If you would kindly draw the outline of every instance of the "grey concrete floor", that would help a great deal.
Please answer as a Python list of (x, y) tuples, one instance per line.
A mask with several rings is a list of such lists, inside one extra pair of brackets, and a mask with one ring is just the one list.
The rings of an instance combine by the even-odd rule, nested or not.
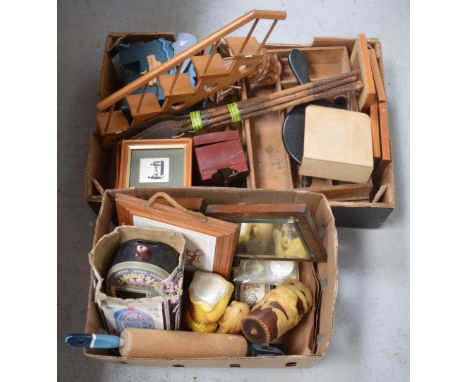
[[(336, 1), (175, 1), (86, 1), (58, 0), (58, 182), (58, 381), (65, 381), (221, 381), (247, 381), (267, 378), (269, 382), (286, 380), (295, 381), (403, 381), (409, 379), (409, 1), (402, 0), (392, 1)], [(94, 126), (95, 105), (98, 100), (96, 89), (105, 36), (110, 31), (187, 31), (203, 37), (250, 9), (282, 9), (288, 11), (288, 18), (278, 24), (269, 41), (305, 43), (311, 42), (313, 36), (355, 36), (360, 33), (381, 38), (383, 48), (396, 178), (396, 208), (382, 228), (374, 230), (339, 229), (339, 261), (340, 281), (334, 332), (327, 354), (317, 366), (309, 369), (195, 369), (139, 367), (108, 364), (88, 359), (77, 349), (68, 348), (62, 340), (67, 333), (80, 331), (84, 328), (89, 271), (87, 254), (91, 246), (95, 216), (84, 200), (83, 189), (88, 137)]]

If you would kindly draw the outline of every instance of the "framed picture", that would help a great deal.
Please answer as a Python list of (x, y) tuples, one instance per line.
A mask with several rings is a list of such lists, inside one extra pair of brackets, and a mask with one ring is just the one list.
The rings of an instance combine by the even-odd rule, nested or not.
[(225, 205), (208, 205), (205, 213), (209, 216), (240, 224), (240, 229), (236, 257), (262, 259), (289, 260), (314, 261), (319, 262), (326, 261), (327, 254), (314, 218), (305, 204), (227, 204)]
[(183, 209), (179, 206), (175, 207), (157, 203), (152, 204), (153, 200), (149, 201), (118, 193), (115, 200), (118, 220), (119, 225), (132, 225), (145, 228), (171, 230), (181, 232), (186, 239), (185, 256), (185, 268), (192, 271), (199, 270), (214, 272), (226, 278), (230, 277), (239, 231), (238, 225), (206, 216), (200, 213)]
[(179, 138), (177, 139), (139, 140), (123, 140), (121, 143), (117, 181), (116, 188), (139, 187), (166, 187), (191, 186), (192, 168), (192, 138)]

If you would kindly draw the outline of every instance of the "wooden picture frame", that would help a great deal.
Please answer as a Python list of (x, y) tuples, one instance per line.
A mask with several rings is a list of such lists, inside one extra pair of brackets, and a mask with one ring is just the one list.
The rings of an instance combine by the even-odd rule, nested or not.
[(139, 187), (168, 187), (191, 186), (192, 170), (192, 138), (178, 138), (176, 139), (132, 140), (123, 140), (121, 143), (116, 185), (117, 188)]
[[(226, 278), (230, 277), (234, 255), (239, 234), (239, 225), (208, 217), (200, 213), (188, 210), (181, 206), (173, 199), (164, 193), (156, 193), (148, 201), (127, 195), (117, 193), (115, 199), (118, 221), (118, 225), (132, 225), (149, 228), (174, 230), (182, 233), (186, 239), (185, 266), (188, 270), (200, 270), (214, 272)], [(171, 206), (154, 202), (161, 197), (170, 202)]]
[[(275, 247), (275, 254), (256, 254), (236, 253), (236, 257), (263, 259), (290, 260), (295, 260), (321, 262), (326, 261), (327, 255), (326, 249), (322, 241), (320, 233), (314, 218), (305, 204), (221, 204), (219, 205), (208, 205), (205, 211), (206, 215), (220, 219), (238, 223), (251, 223), (286, 224), (293, 224), (302, 242), (307, 254), (307, 258), (297, 257), (290, 257), (290, 254), (284, 255), (278, 254)], [(239, 242), (243, 241), (243, 237), (239, 237)]]

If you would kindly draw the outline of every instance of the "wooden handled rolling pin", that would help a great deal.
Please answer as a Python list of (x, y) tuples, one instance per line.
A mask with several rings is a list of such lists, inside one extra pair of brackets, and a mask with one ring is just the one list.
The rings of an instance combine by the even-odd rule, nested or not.
[(147, 329), (129, 328), (122, 331), (120, 337), (116, 336), (96, 334), (71, 334), (67, 336), (66, 341), (69, 345), (81, 347), (96, 348), (119, 348), (121, 356), (135, 358), (188, 358), (211, 357), (242, 357), (247, 355), (248, 347), (246, 339), (240, 335), (213, 333), (201, 333), (181, 331), (170, 331), (154, 329)]

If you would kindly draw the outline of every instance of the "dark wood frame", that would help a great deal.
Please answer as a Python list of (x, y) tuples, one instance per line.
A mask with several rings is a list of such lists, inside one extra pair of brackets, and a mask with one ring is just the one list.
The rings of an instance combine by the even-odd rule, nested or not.
[[(308, 208), (306, 204), (222, 204), (218, 205), (208, 205), (205, 211), (206, 215), (221, 219), (236, 221), (243, 219), (287, 219), (292, 218), (296, 222), (302, 236), (304, 244), (310, 255), (309, 261), (320, 262), (326, 261), (327, 253), (314, 218)], [(254, 258), (263, 259), (271, 259), (271, 256), (264, 256), (258, 255)], [(308, 261), (302, 259), (284, 258), (284, 260), (295, 260)]]
[(204, 216), (203, 214), (191, 211), (179, 209), (159, 203), (151, 204), (147, 201), (131, 196), (118, 193), (115, 199), (118, 221), (118, 225), (133, 225), (133, 219), (134, 215), (174, 226), (191, 230), (211, 236), (216, 237), (216, 242), (213, 265), (213, 272), (214, 272), (226, 278), (230, 277), (231, 270), (239, 233), (239, 225), (220, 220)]
[[(149, 149), (157, 150), (159, 148), (179, 148), (184, 150), (184, 184), (179, 186), (191, 186), (192, 172), (192, 138), (177, 138), (175, 139), (164, 139), (142, 140), (123, 140), (119, 151), (120, 157), (118, 155), (118, 167), (116, 184), (116, 188), (125, 188), (129, 187), (131, 151), (137, 149), (142, 150), (145, 145)], [(154, 148), (148, 147), (150, 146), (154, 146)]]

